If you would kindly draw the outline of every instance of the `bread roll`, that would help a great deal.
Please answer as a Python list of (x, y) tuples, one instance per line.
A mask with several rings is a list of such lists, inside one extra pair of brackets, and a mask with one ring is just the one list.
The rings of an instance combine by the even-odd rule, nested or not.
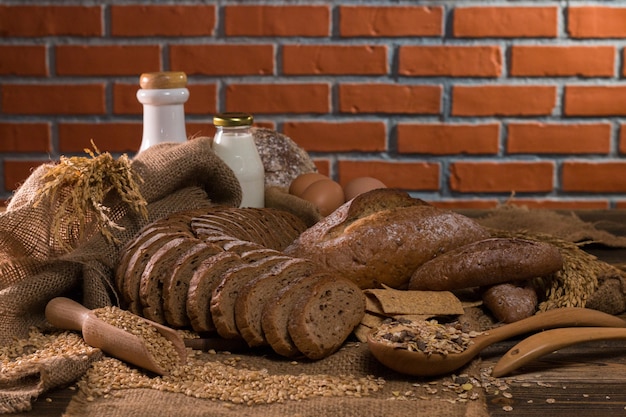
[(546, 276), (561, 269), (564, 264), (560, 252), (557, 247), (548, 243), (515, 238), (492, 238), (475, 242), (452, 250), (433, 259), (419, 267), (413, 274), (409, 283), (409, 290), (452, 290), (526, 280), (532, 278)]

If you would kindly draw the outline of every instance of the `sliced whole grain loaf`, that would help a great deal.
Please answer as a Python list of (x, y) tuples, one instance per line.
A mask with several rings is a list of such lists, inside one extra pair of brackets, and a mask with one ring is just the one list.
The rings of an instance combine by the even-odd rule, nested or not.
[(189, 283), (195, 271), (204, 260), (209, 257), (223, 251), (220, 247), (202, 242), (194, 245), (187, 252), (181, 256), (173, 267), (171, 275), (165, 277), (163, 289), (163, 305), (166, 323), (173, 327), (187, 327), (190, 323), (186, 309), (187, 298)]
[(250, 241), (238, 240), (234, 241), (226, 242), (223, 246), (223, 250), (237, 253), (242, 254), (249, 251), (259, 249), (265, 248), (259, 244)]
[(263, 274), (259, 275), (248, 282), (239, 289), (235, 304), (235, 320), (238, 331), (250, 347), (267, 345), (267, 341), (264, 336), (261, 323), (262, 319), (263, 308), (275, 294), (299, 278), (312, 275), (321, 269), (319, 265), (309, 260), (298, 258), (292, 258)]
[(166, 324), (163, 308), (163, 286), (165, 281), (171, 274), (174, 266), (180, 257), (186, 253), (191, 247), (199, 243), (199, 239), (187, 237), (179, 237), (181, 238), (172, 239), (158, 249), (150, 258), (141, 276), (139, 290), (139, 294), (142, 308), (143, 316), (158, 323)]
[(293, 306), (288, 322), (288, 331), (296, 347), (307, 357), (314, 360), (321, 359), (328, 356), (338, 350), (362, 319), (365, 312), (365, 301), (363, 292), (354, 282), (348, 279), (331, 276), (320, 279), (312, 286), (310, 293), (303, 293)]
[(193, 329), (198, 332), (212, 332), (216, 330), (213, 321), (210, 310), (210, 305), (213, 291), (221, 281), (224, 274), (229, 270), (242, 264), (241, 258), (238, 254), (230, 252), (222, 252), (203, 260), (190, 279), (187, 297), (186, 310)]
[(131, 259), (136, 252), (143, 244), (157, 234), (161, 233), (182, 234), (187, 234), (191, 237), (192, 233), (189, 224), (182, 221), (175, 220), (170, 223), (162, 221), (155, 222), (148, 225), (143, 228), (130, 240), (121, 248), (119, 258), (116, 266), (115, 281), (117, 290), (121, 292), (124, 285), (125, 274)]
[[(119, 272), (122, 276), (119, 290), (122, 297), (125, 300), (128, 310), (136, 314), (142, 314), (143, 309), (141, 305), (139, 292), (141, 277), (148, 263), (153, 255), (164, 245), (173, 239), (180, 238), (188, 238), (189, 236), (185, 233), (176, 233), (162, 232), (154, 235), (134, 250), (133, 254), (124, 270)], [(119, 265), (121, 270), (123, 265)]]
[(241, 265), (230, 270), (224, 274), (222, 280), (213, 292), (210, 305), (211, 315), (218, 333), (222, 337), (228, 339), (241, 338), (235, 320), (235, 305), (236, 299), (240, 290), (247, 282), (268, 271), (275, 266), (284, 262), (290, 258), (281, 255), (279, 256), (267, 256), (257, 260), (242, 263)]
[(309, 276), (301, 276), (280, 290), (265, 303), (263, 307), (262, 318), (262, 331), (267, 342), (274, 351), (280, 355), (287, 357), (301, 356), (301, 353), (293, 342), (288, 330), (288, 322), (294, 305), (303, 294), (307, 294), (311, 292), (311, 287), (320, 279), (331, 274), (330, 272), (319, 272)]
[(193, 219), (192, 227), (208, 227), (220, 231), (224, 234), (230, 236), (243, 240), (253, 241), (253, 237), (248, 230), (242, 223), (231, 220), (228, 215), (229, 211), (224, 210), (217, 213), (204, 215)]

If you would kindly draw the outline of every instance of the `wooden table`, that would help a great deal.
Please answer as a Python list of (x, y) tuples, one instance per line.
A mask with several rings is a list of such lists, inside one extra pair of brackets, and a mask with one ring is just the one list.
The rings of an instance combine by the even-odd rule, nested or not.
[[(493, 416), (533, 416), (568, 417), (579, 416), (592, 417), (626, 415), (626, 341), (591, 342), (566, 348), (546, 356), (519, 370), (509, 377), (502, 378), (510, 388), (510, 398), (501, 394), (488, 394), (487, 398), (489, 413)], [(61, 416), (75, 391), (68, 388), (54, 390), (44, 395), (35, 403), (32, 411), (14, 415), (27, 416)], [(593, 222), (602, 221), (598, 226), (616, 234), (626, 235), (626, 210), (614, 210), (612, 211), (582, 211), (576, 213), (584, 220)], [(519, 340), (509, 340), (490, 347), (480, 355), (485, 366), (494, 365), (503, 354)], [(590, 248), (588, 250), (600, 258), (612, 263), (626, 263), (626, 249)]]

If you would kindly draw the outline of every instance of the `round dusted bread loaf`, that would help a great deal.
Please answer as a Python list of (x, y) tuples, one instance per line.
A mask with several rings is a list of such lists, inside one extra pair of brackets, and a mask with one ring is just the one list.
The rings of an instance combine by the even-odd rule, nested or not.
[(288, 188), (292, 181), (301, 174), (311, 172), (316, 172), (317, 168), (305, 150), (300, 147), (291, 139), (287, 136), (271, 129), (254, 127), (251, 130), (261, 159), (265, 169), (265, 187), (275, 186), (284, 188)]

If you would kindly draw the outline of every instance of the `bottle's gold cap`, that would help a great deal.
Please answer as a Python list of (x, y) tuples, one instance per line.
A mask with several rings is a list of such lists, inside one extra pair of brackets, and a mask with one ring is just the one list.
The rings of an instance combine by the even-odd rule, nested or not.
[(228, 112), (215, 115), (213, 119), (213, 124), (216, 126), (226, 127), (247, 126), (252, 125), (253, 121), (253, 116), (249, 114), (245, 113), (237, 112)]

